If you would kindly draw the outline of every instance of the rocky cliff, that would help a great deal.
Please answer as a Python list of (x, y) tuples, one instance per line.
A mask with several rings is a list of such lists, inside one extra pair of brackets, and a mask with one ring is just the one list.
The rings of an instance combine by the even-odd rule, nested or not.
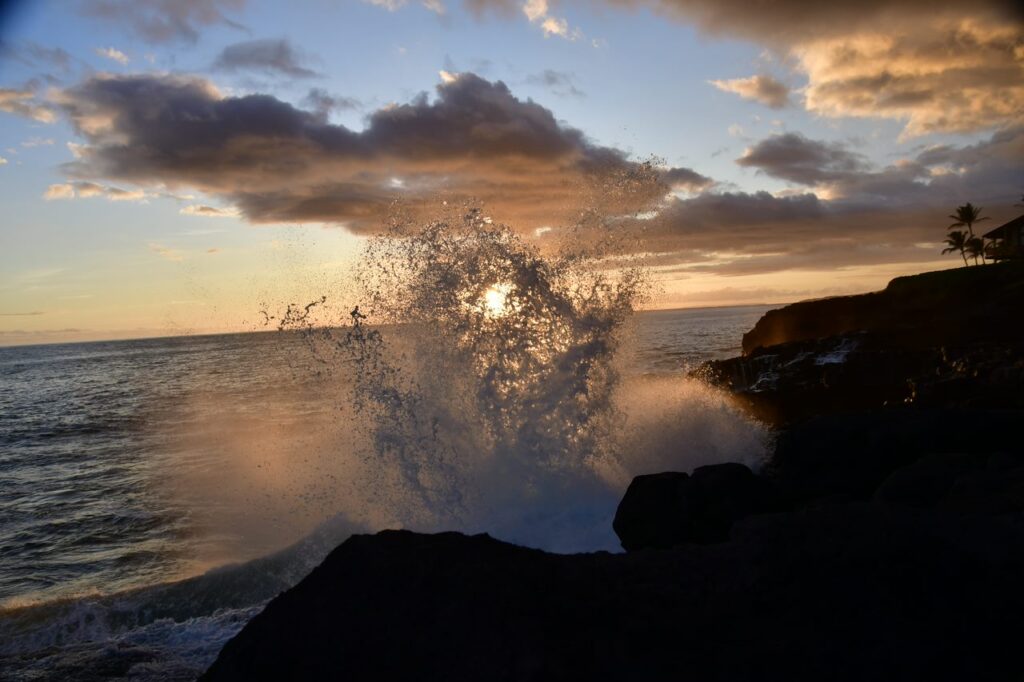
[(698, 375), (727, 388), (757, 417), (779, 426), (818, 415), (907, 406), (977, 409), (1024, 409), (1024, 264), (1005, 263), (997, 265), (949, 270), (896, 279), (882, 292), (796, 303), (767, 313), (743, 339), (744, 356), (710, 363), (698, 370)]

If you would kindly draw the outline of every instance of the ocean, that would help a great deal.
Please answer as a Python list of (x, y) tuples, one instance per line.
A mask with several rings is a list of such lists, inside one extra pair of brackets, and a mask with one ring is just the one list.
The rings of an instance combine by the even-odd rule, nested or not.
[[(489, 411), (520, 418), (513, 426), (462, 419), (466, 409), (437, 403), (450, 366), (421, 361), (416, 376), (384, 387), (401, 397), (401, 408), (374, 422), (353, 396), (352, 385), (383, 391), (379, 378), (366, 384), (366, 367), (324, 351), (336, 347), (298, 331), (270, 332), (0, 348), (0, 680), (88, 679), (193, 680), (266, 600), (298, 580), (349, 534), (392, 527), (479, 532), (551, 551), (618, 550), (609, 522), (624, 488), (635, 474), (734, 460), (756, 464), (766, 451), (768, 432), (737, 411), (723, 394), (686, 377), (686, 370), (705, 360), (739, 354), (740, 339), (768, 307), (743, 307), (641, 312), (617, 332), (607, 395), (590, 395), (568, 422), (602, 421), (583, 435), (564, 424), (535, 428), (552, 409), (537, 392), (488, 396)], [(551, 442), (582, 453), (567, 460), (554, 457)], [(562, 402), (582, 401), (574, 388)], [(453, 435), (438, 446), (437, 432)], [(433, 414), (429, 428), (419, 420)]]

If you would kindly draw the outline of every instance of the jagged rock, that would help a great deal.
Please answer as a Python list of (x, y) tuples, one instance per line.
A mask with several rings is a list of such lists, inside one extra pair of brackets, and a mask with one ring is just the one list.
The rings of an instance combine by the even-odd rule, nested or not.
[(773, 510), (777, 507), (769, 482), (754, 475), (748, 467), (737, 462), (696, 468), (692, 474), (670, 472), (636, 477), (631, 483), (617, 510), (613, 525), (623, 547), (629, 551), (647, 548), (666, 548), (688, 543), (712, 543), (725, 541), (734, 522), (751, 514)]
[(1019, 577), (1024, 569), (1024, 530), (1008, 517), (943, 517), (896, 512), (882, 505), (852, 504), (793, 514), (758, 515), (738, 522), (732, 541), (714, 545), (621, 554), (554, 555), (501, 543), (488, 537), (448, 533), (430, 536), (395, 531), (350, 538), (296, 587), (277, 597), (228, 644), (202, 679), (208, 682), (281, 680), (627, 680), (632, 681), (694, 679), (705, 681), (784, 680), (1008, 680), (1021, 671), (1016, 641), (1024, 624), (1024, 596)]
[(1024, 452), (1020, 426), (1024, 421), (1024, 410), (979, 410), (915, 408), (820, 416), (790, 427), (779, 434), (768, 470), (794, 504), (820, 498), (841, 495), (856, 499), (868, 499), (894, 471), (932, 455), (962, 454), (975, 456), (982, 462), (995, 453)]
[(874, 496), (887, 504), (920, 508), (933, 508), (972, 514), (982, 513), (993, 514), (1024, 512), (1024, 452), (1001, 452), (988, 456), (973, 454), (932, 455), (897, 470), (884, 480)]
[(707, 363), (694, 374), (729, 389), (756, 417), (779, 427), (818, 415), (910, 405), (932, 407), (989, 408), (1024, 408), (1024, 316), (1019, 314), (1024, 298), (1024, 264), (1002, 264), (985, 267), (935, 272), (893, 280), (883, 292), (797, 303), (766, 313), (743, 339), (744, 356)]

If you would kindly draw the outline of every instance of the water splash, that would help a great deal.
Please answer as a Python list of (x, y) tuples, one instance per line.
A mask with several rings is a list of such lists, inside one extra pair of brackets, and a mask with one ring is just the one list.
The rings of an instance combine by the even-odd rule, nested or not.
[(363, 471), (372, 473), (359, 487), (373, 491), (363, 499), (370, 506), (385, 504), (392, 524), (425, 530), (456, 529), (491, 532), (505, 538), (556, 549), (615, 548), (609, 520), (625, 483), (634, 471), (623, 435), (630, 432), (630, 405), (623, 399), (619, 352), (635, 308), (649, 295), (647, 278), (641, 266), (609, 268), (601, 256), (612, 251), (615, 234), (589, 213), (555, 247), (544, 250), (473, 205), (445, 206), (438, 218), (422, 223), (396, 212), (384, 234), (369, 240), (356, 274), (360, 299), (341, 326), (314, 324), (313, 318), (326, 299), (287, 308), (278, 328), (302, 330), (322, 366), (344, 373), (345, 399), (352, 409), (351, 430), (361, 434)]

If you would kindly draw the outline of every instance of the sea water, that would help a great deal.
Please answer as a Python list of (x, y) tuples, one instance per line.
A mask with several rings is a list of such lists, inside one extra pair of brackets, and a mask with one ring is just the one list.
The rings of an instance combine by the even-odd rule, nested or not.
[[(133, 679), (190, 679), (270, 596), (298, 580), (347, 534), (400, 526), (429, 531), (452, 527), (556, 551), (616, 550), (609, 522), (630, 475), (731, 460), (755, 463), (764, 453), (766, 432), (734, 409), (725, 396), (686, 377), (686, 371), (701, 361), (738, 354), (740, 337), (767, 308), (766, 306), (638, 312), (624, 327), (615, 400), (620, 413), (619, 472), (591, 478), (570, 471), (550, 481), (516, 465), (460, 474), (460, 484), (483, 488), (490, 503), (449, 501), (444, 489), (429, 502), (437, 508), (461, 507), (456, 514), (402, 501), (409, 491), (385, 471), (387, 461), (345, 456), (366, 445), (343, 385), (351, 380), (345, 372), (325, 371), (323, 357), (309, 351), (306, 336), (290, 331), (0, 348), (0, 679), (64, 679), (70, 671), (110, 669)], [(417, 480), (438, 489), (420, 469)]]

